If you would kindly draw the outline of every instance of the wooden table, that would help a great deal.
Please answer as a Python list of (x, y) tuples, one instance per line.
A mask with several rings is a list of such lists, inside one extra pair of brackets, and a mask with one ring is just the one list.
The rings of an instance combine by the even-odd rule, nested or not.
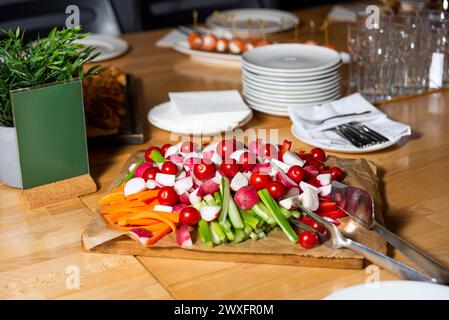
[[(365, 270), (346, 270), (183, 260), (83, 253), (80, 247), (80, 236), (91, 216), (97, 200), (114, 178), (129, 155), (145, 146), (97, 147), (90, 149), (91, 172), (99, 187), (98, 193), (35, 210), (27, 210), (20, 201), (20, 192), (0, 184), (0, 298), (75, 299), (256, 299), (319, 299), (337, 290), (377, 278), (372, 268)], [(384, 105), (382, 109), (395, 119), (411, 124), (413, 129), (412, 137), (387, 150), (363, 155), (379, 165), (383, 183), (382, 188), (387, 224), (390, 229), (442, 261), (449, 263), (449, 93), (441, 92), (422, 96), (412, 100), (401, 100)], [(155, 48), (154, 43), (166, 30), (125, 35), (133, 48), (126, 56), (109, 62), (142, 79), (145, 104), (147, 108), (167, 100), (167, 91), (178, 91), (240, 88), (240, 71), (193, 64), (188, 58), (169, 49)], [(280, 137), (294, 140), (294, 148), (310, 149), (291, 136), (289, 119), (256, 114), (253, 119), (245, 128), (278, 128)], [(318, 26), (330, 7), (320, 7), (299, 12), (302, 19), (314, 19)], [(340, 50), (345, 48), (345, 25), (337, 24), (331, 28), (331, 38)], [(150, 141), (146, 145), (159, 145), (169, 140), (170, 134), (149, 126)], [(382, 270), (379, 275), (380, 280), (396, 279)], [(308, 33), (306, 26), (300, 31), (300, 40), (305, 41)], [(392, 250), (393, 257), (408, 262), (402, 255)], [(73, 280), (79, 271), (80, 278), (79, 290)], [(355, 155), (339, 155), (354, 158)]]

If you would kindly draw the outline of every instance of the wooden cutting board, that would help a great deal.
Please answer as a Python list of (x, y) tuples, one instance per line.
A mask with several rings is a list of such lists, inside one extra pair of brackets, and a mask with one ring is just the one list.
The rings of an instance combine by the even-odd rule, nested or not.
[[(209, 248), (196, 240), (192, 249), (186, 249), (178, 247), (174, 237), (171, 233), (149, 248), (145, 247), (130, 238), (126, 234), (107, 225), (97, 210), (82, 236), (82, 249), (88, 252), (96, 252), (116, 254), (202, 260), (224, 261), (254, 263), (336, 268), (359, 269), (363, 268), (365, 264), (364, 258), (346, 249), (331, 249), (323, 245), (317, 247), (313, 249), (304, 249), (298, 245), (292, 244), (280, 230), (270, 232), (266, 238), (255, 241), (251, 239), (241, 243), (235, 244), (230, 243)], [(379, 222), (383, 222), (381, 211), (381, 200), (378, 188), (379, 184), (375, 165), (364, 159), (343, 159), (331, 157), (325, 163), (330, 166), (338, 166), (344, 169), (346, 173), (345, 183), (367, 190), (373, 197), (376, 208), (376, 217)], [(376, 234), (357, 225), (348, 218), (343, 218), (340, 230), (352, 239), (380, 252), (386, 253), (386, 242)], [(111, 186), (110, 190), (119, 183), (127, 173), (129, 165), (143, 158), (145, 151), (139, 151), (128, 159), (117, 178)]]

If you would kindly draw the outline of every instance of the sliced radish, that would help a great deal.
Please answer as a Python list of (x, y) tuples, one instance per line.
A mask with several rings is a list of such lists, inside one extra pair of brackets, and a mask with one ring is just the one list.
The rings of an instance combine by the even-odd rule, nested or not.
[(291, 151), (287, 151), (283, 154), (282, 161), (291, 166), (297, 165), (301, 167), (303, 167), (305, 163), (305, 161), (301, 159), (298, 155)]
[(252, 208), (259, 201), (259, 197), (255, 188), (251, 186), (246, 186), (241, 188), (235, 193), (234, 198), (235, 201), (240, 208), (244, 210), (248, 210)]
[(243, 149), (239, 149), (233, 152), (230, 156), (230, 158), (236, 160), (238, 163), (240, 160), (240, 158), (243, 153), (247, 151), (246, 149), (242, 148)]
[(194, 174), (193, 170), (191, 171), (190, 170), (190, 175), (192, 178), (194, 183), (195, 184), (193, 185), (198, 187), (202, 185), (205, 182), (197, 178)]
[(319, 187), (319, 192), (320, 196), (326, 197), (330, 195), (332, 186), (333, 185), (329, 184), (324, 186)]
[(286, 209), (288, 209), (288, 210), (296, 208), (296, 201), (298, 201), (298, 195), (294, 195), (283, 199), (279, 201), (279, 205), (280, 205)]
[(184, 159), (184, 157), (182, 155), (178, 154), (174, 154), (167, 157), (167, 161), (168, 160), (176, 164), (181, 163), (183, 163)]
[[(179, 149), (177, 145), (173, 145), (171, 146), (167, 149), (165, 154), (165, 158), (168, 159), (170, 156), (175, 155), (179, 152)], [(172, 161), (171, 159), (170, 161)]]
[(202, 154), (202, 159), (209, 161), (213, 161), (211, 160), (213, 155), (215, 151), (211, 150), (212, 151), (207, 151), (206, 153), (205, 150)]
[(215, 183), (212, 179), (203, 183), (200, 187), (201, 194), (204, 196), (209, 194), (213, 194), (212, 195), (220, 190), (220, 184)]
[(124, 188), (124, 193), (125, 197), (129, 196), (130, 195), (138, 193), (142, 191), (146, 190), (146, 184), (144, 179), (142, 178), (133, 178), (129, 180), (128, 180), (125, 185)]
[(157, 173), (155, 178), (156, 182), (162, 185), (163, 186), (174, 186), (176, 178), (176, 175), (160, 173)]
[(251, 141), (248, 145), (248, 149), (251, 153), (256, 154), (258, 154), (258, 150), (259, 146), (263, 144), (263, 143), (262, 139), (257, 139), (253, 141)]
[(177, 244), (182, 247), (185, 248), (192, 248), (193, 244), (192, 239), (190, 233), (190, 227), (186, 225), (182, 225), (177, 231), (177, 235), (176, 233), (177, 239)]
[(171, 211), (172, 213), (174, 208), (172, 206), (160, 205), (155, 205), (153, 209), (156, 211), (167, 212), (171, 213)]
[(303, 207), (311, 211), (315, 211), (319, 208), (319, 203), (318, 192), (310, 188), (306, 188), (302, 194), (298, 196), (298, 198), (301, 203)]
[(270, 174), (272, 170), (272, 167), (270, 163), (267, 163), (263, 164), (256, 164), (254, 168), (252, 170), (253, 174), (255, 172), (258, 172), (266, 174)]
[(287, 191), (286, 196), (287, 197), (295, 196), (300, 194), (301, 192), (299, 187), (295, 186), (296, 187), (292, 187)]
[(186, 192), (180, 195), (178, 195), (179, 197), (179, 201), (182, 203), (180, 204), (189, 205), (191, 204), (189, 197), (189, 194), (190, 193)]
[(286, 173), (287, 173), (291, 166), (291, 165), (285, 163), (276, 159), (272, 158), (270, 161), (271, 164), (275, 166), (276, 166), (282, 170)]
[(248, 185), (249, 181), (248, 179), (243, 173), (239, 172), (233, 177), (233, 178), (230, 184), (230, 188), (234, 191), (238, 191), (239, 189)]
[(276, 179), (280, 181), (286, 188), (290, 188), (298, 186), (294, 181), (287, 176), (287, 174), (282, 171), (278, 171), (276, 174)]
[(249, 170), (245, 171), (243, 171), (243, 173), (248, 179), (249, 180), (252, 175), (252, 172)]
[(179, 204), (176, 204), (173, 208), (173, 212), (175, 213), (179, 213), (183, 208), (187, 207), (187, 205), (183, 203)]
[(129, 166), (128, 171), (131, 172), (136, 168), (137, 163), (133, 163)]
[(214, 142), (209, 144), (205, 147), (204, 148), (202, 152), (204, 153), (205, 152), (215, 151), (218, 144), (218, 142)]
[(221, 184), (222, 176), (220, 172), (219, 171), (218, 169), (215, 174), (215, 177), (211, 179), (213, 181), (218, 184)]
[(153, 167), (153, 164), (149, 162), (144, 162), (146, 163), (142, 163), (139, 167), (136, 168), (135, 173), (135, 177), (142, 177), (143, 174), (146, 169)]
[(200, 191), (199, 187), (194, 190), (194, 191), (190, 193), (189, 198), (191, 204), (193, 205), (197, 203), (201, 202), (202, 198), (201, 195), (199, 191)]
[(176, 180), (178, 180), (183, 179), (187, 177), (187, 172), (185, 171), (180, 171), (176, 176)]
[(211, 160), (214, 164), (219, 165), (222, 163), (222, 158), (215, 150), (214, 153), (211, 158)]
[(155, 180), (147, 180), (146, 184), (146, 188), (150, 190), (156, 189), (158, 186), (158, 185)]
[(299, 186), (303, 192), (307, 189), (311, 189), (316, 192), (319, 192), (319, 189), (316, 187), (310, 184), (303, 181), (301, 181), (299, 185)]
[(193, 187), (193, 181), (192, 177), (188, 177), (181, 179), (177, 180), (174, 184), (174, 188), (177, 194), (180, 195), (187, 192), (191, 188)]
[(315, 166), (307, 165), (303, 167), (304, 172), (306, 173), (306, 177), (311, 178), (315, 177), (319, 174), (319, 170)]
[(150, 231), (146, 230), (142, 228), (136, 228), (138, 229), (134, 229), (127, 232), (127, 235), (134, 240), (140, 243), (141, 245), (146, 246), (148, 241), (153, 235), (154, 234)]
[(199, 162), (200, 162), (201, 159), (198, 157), (185, 157), (183, 162), (184, 168), (187, 171), (193, 170), (194, 165)]
[(220, 214), (221, 208), (220, 206), (213, 206), (205, 205), (200, 207), (200, 214), (202, 219), (208, 222), (212, 221), (218, 218), (219, 214)]
[(329, 172), (328, 174), (320, 174), (316, 176), (316, 178), (322, 186), (324, 186), (328, 185), (332, 183), (332, 176)]

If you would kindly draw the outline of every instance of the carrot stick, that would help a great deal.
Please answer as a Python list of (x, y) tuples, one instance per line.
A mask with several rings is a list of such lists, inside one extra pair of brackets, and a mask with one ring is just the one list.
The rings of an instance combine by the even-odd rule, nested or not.
[(171, 230), (169, 226), (165, 223), (161, 222), (158, 223), (153, 225), (147, 226), (119, 226), (118, 229), (124, 231), (131, 231), (137, 229), (144, 229), (148, 231), (150, 231), (154, 233), (159, 232), (162, 230), (168, 229), (169, 231)]
[(170, 228), (168, 226), (167, 228), (162, 230), (159, 232), (154, 233), (153, 237), (151, 237), (147, 242), (147, 246), (152, 245), (159, 240), (168, 233), (170, 232)]
[(146, 211), (144, 212), (138, 213), (131, 216), (130, 219), (147, 218), (159, 220), (166, 223), (166, 224), (170, 226), (170, 227), (176, 235), (176, 227), (172, 220), (171, 220), (167, 217), (164, 215), (160, 214), (160, 212), (150, 212)]

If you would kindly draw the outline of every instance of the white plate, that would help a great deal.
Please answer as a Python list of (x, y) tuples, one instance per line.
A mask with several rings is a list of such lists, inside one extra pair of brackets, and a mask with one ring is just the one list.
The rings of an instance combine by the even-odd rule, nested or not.
[(274, 69), (270, 69), (258, 67), (250, 64), (242, 60), (242, 64), (246, 69), (259, 74), (270, 74), (290, 76), (295, 76), (293, 75), (302, 76), (308, 76), (318, 74), (322, 74), (333, 70), (342, 65), (342, 62), (340, 61), (325, 68), (317, 70), (306, 71), (298, 70), (290, 70)]
[(309, 140), (305, 137), (300, 135), (293, 124), (292, 124), (291, 129), (292, 134), (299, 140), (309, 145), (320, 148), (324, 150), (333, 152), (350, 153), (358, 154), (359, 153), (367, 153), (376, 151), (384, 149), (389, 147), (397, 143), (400, 139), (400, 137), (389, 141), (385, 143), (376, 145), (362, 149), (357, 148), (353, 146), (349, 146), (345, 147), (340, 146), (330, 147), (317, 142)]
[(246, 90), (242, 92), (244, 96), (249, 98), (257, 102), (274, 107), (281, 107), (285, 108), (288, 106), (305, 106), (318, 105), (324, 102), (333, 101), (341, 96), (340, 90), (331, 93), (330, 95), (321, 97), (300, 100), (298, 99), (290, 101), (286, 100), (276, 99), (271, 99), (259, 96), (261, 95), (251, 93)]
[(249, 106), (254, 110), (258, 111), (262, 113), (270, 114), (271, 115), (284, 117), (288, 117), (288, 112), (283, 110), (275, 110), (267, 108), (257, 103), (248, 103)]
[(279, 95), (275, 95), (264, 92), (251, 90), (250, 88), (244, 87), (242, 92), (246, 95), (251, 96), (264, 101), (269, 102), (276, 104), (276, 103), (289, 104), (296, 105), (294, 104), (313, 103), (320, 104), (324, 100), (332, 99), (336, 96), (341, 94), (341, 88), (337, 87), (330, 91), (319, 94), (311, 94), (303, 96), (295, 97), (288, 97)]
[[(169, 114), (165, 111), (169, 106), (171, 102), (166, 102), (152, 108), (148, 113), (147, 117), (149, 122), (153, 125), (163, 130), (179, 134), (186, 135), (211, 135), (220, 134), (223, 130), (216, 129), (203, 130), (205, 129), (195, 126), (191, 128), (183, 128), (178, 125), (177, 126), (176, 117), (170, 117), (171, 114)], [(240, 127), (248, 123), (252, 119), (253, 113), (251, 112), (248, 116), (241, 120), (234, 128), (230, 128), (230, 130)]]
[[(233, 32), (233, 21), (235, 18), (235, 28), (234, 32), (241, 37), (245, 37), (249, 36), (249, 19), (252, 19), (253, 22), (251, 30), (251, 35), (259, 35), (260, 31), (260, 26), (254, 21), (261, 20), (264, 22), (264, 33), (272, 33), (292, 29), (296, 21), (299, 22), (299, 18), (294, 14), (284, 11), (269, 9), (236, 9), (234, 10), (229, 10), (221, 12), (221, 14), (209, 16), (206, 20), (206, 25), (215, 31), (219, 34), (224, 32), (231, 33)], [(223, 15), (232, 15), (233, 19), (223, 19)], [(282, 29), (282, 18), (284, 25)]]
[(291, 89), (286, 90), (283, 88), (262, 85), (255, 83), (252, 81), (247, 79), (243, 79), (243, 87), (247, 87), (253, 90), (268, 94), (277, 96), (281, 96), (286, 98), (290, 97), (291, 98), (299, 97), (298, 98), (316, 94), (317, 95), (334, 90), (336, 88), (341, 86), (339, 82), (335, 82), (325, 86), (315, 86), (299, 88), (293, 90)]
[(243, 54), (242, 59), (245, 63), (267, 71), (307, 72), (312, 72), (321, 70), (325, 70), (332, 66), (342, 61), (339, 53), (331, 49), (325, 47), (319, 46), (300, 44), (273, 44), (273, 45), (256, 48)]
[(92, 61), (96, 62), (103, 61), (115, 58), (122, 55), (127, 52), (129, 48), (129, 43), (119, 37), (108, 35), (95, 34), (91, 34), (83, 39), (77, 40), (76, 42), (85, 46), (93, 46), (97, 48), (93, 53), (100, 52), (100, 55), (93, 60)]
[(280, 81), (268, 79), (251, 73), (243, 70), (242, 74), (244, 79), (248, 79), (256, 83), (263, 85), (269, 86), (273, 88), (284, 88), (287, 90), (299, 88), (305, 88), (313, 86), (323, 86), (328, 85), (332, 83), (339, 82), (341, 81), (341, 76), (338, 72), (334, 75), (314, 80), (304, 81)]
[(252, 73), (256, 75), (263, 76), (274, 77), (279, 80), (283, 80), (283, 79), (291, 81), (291, 79), (298, 81), (305, 81), (302, 79), (307, 79), (307, 78), (320, 76), (322, 77), (332, 73), (341, 69), (341, 62), (327, 69), (312, 72), (288, 73), (280, 71), (269, 71), (251, 68), (247, 64), (243, 63), (242, 68), (246, 71)]
[(305, 76), (289, 76), (285, 77), (284, 75), (270, 74), (259, 74), (249, 71), (242, 66), (243, 73), (247, 75), (250, 74), (255, 78), (260, 79), (267, 80), (275, 83), (278, 82), (282, 84), (285, 82), (289, 82), (297, 85), (305, 84), (311, 81), (321, 80), (330, 78), (341, 73), (341, 67), (335, 70), (324, 74), (311, 75)]
[(363, 284), (354, 286), (337, 291), (326, 297), (325, 300), (449, 300), (449, 286), (446, 286), (437, 284), (413, 281), (382, 281), (377, 283)]
[(177, 51), (190, 56), (192, 60), (217, 65), (240, 67), (241, 65), (241, 56), (232, 54), (212, 52), (191, 49), (187, 42), (188, 41), (183, 41), (175, 44), (173, 48)]

